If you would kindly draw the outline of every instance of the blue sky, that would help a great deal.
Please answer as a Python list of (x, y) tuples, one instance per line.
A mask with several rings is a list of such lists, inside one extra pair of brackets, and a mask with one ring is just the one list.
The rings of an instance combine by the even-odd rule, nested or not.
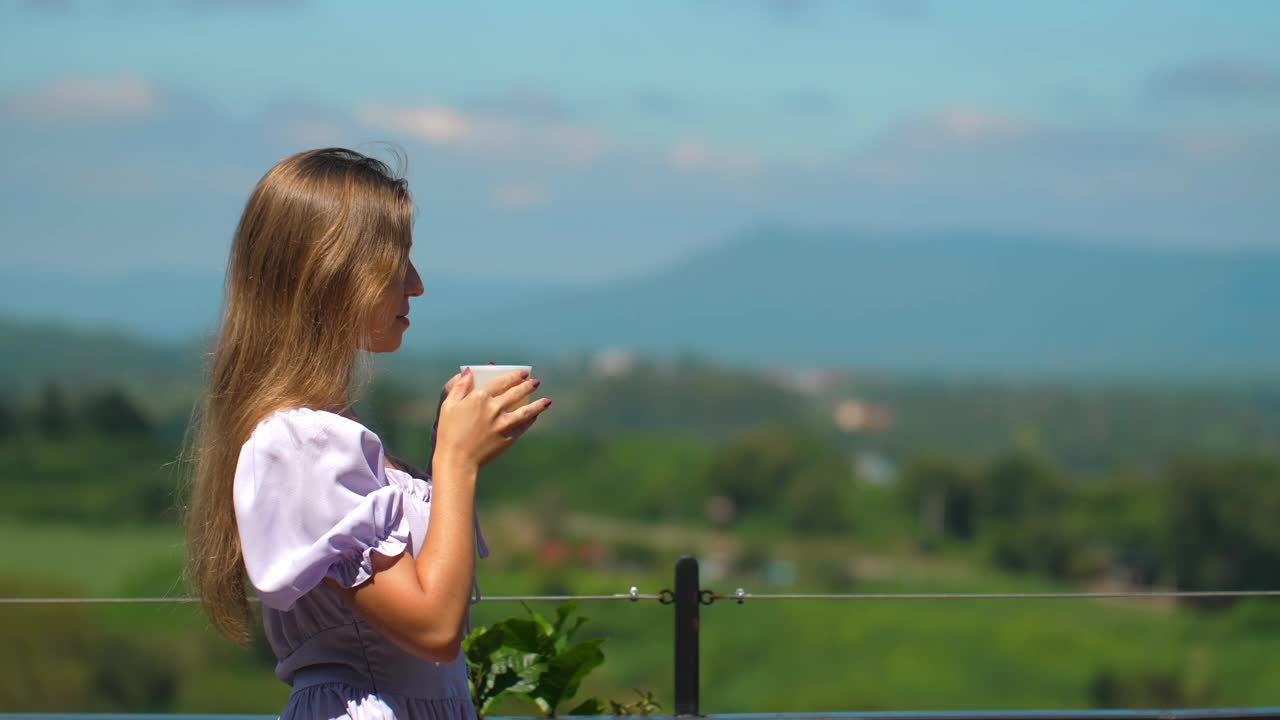
[(658, 3), (377, 3), (222, 0), (44, 0), (0, 5), (0, 152), (0, 236), (8, 268), (106, 274), (144, 271), (219, 272), (241, 203), (255, 180), (280, 156), (314, 145), (392, 141), (404, 149), (419, 209), (417, 259), (430, 272), (580, 283), (645, 272), (760, 223), (883, 230), (990, 229), (1109, 242), (1278, 245), (1280, 236), (1280, 66), (1280, 3), (1268, 1), (999, 2), (995, 0), (698, 0)]

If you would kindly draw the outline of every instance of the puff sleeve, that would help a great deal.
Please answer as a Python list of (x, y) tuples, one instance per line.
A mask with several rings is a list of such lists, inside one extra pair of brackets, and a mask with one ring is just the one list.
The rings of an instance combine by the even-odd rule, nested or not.
[(394, 558), (410, 546), (409, 524), (404, 514), (404, 498), (400, 487), (387, 482), (383, 447), (376, 435), (360, 424), (337, 415), (304, 409), (280, 411), (262, 422), (242, 448), (234, 479), (234, 504), (244, 561), (250, 582), (267, 608), (289, 610), (297, 599), (330, 577), (346, 588), (358, 585), (372, 577), (372, 552)]

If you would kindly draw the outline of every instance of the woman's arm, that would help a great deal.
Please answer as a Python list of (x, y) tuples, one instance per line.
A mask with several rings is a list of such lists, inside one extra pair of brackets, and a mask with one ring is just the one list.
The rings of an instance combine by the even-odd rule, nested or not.
[(384, 635), (413, 655), (436, 662), (450, 662), (458, 656), (466, 613), (469, 604), (475, 568), (474, 498), (477, 468), (442, 456), (434, 464), (432, 501), (428, 533), (418, 557), (414, 558), (407, 552), (393, 558), (374, 554), (374, 576), (367, 582), (353, 589), (343, 588), (330, 580), (350, 605), (366, 618)]
[(451, 381), (448, 395), (442, 404), (433, 459), (432, 503), (427, 537), (416, 559), (407, 552), (393, 558), (374, 554), (373, 578), (351, 590), (329, 581), (353, 607), (387, 637), (415, 656), (438, 662), (452, 661), (458, 654), (473, 584), (475, 556), (474, 502), (478, 470), (506, 450), (550, 404), (549, 400), (537, 401), (507, 413), (504, 408), (532, 394), (538, 382), (515, 372), (475, 392), (469, 372)]

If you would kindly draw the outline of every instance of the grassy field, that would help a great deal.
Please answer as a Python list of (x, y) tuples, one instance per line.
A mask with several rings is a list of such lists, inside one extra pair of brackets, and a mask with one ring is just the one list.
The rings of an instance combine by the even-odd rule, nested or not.
[[(706, 712), (1078, 708), (1092, 707), (1104, 674), (1151, 678), (1138, 684), (1158, 689), (1162, 678), (1177, 678), (1185, 703), (1216, 706), (1276, 705), (1280, 681), (1280, 601), (1259, 601), (1223, 613), (1197, 613), (1146, 600), (863, 601), (721, 602), (702, 608), (702, 707)], [(183, 595), (175, 582), (182, 552), (176, 528), (100, 530), (10, 524), (0, 528), (0, 539), (11, 551), (0, 556), (0, 576), (50, 581), (37, 587), (93, 596)], [(194, 606), (147, 605), (80, 608), (93, 622), (141, 636), (179, 640), (183, 673), (175, 712), (276, 712), (288, 693), (271, 675), (268, 659), (215, 638)], [(591, 619), (583, 635), (605, 637), (606, 664), (589, 679), (582, 691), (624, 701), (635, 687), (653, 690), (668, 712), (671, 707), (672, 609), (648, 601), (637, 603), (581, 603), (580, 612)], [(501, 544), (493, 560), (482, 566), (481, 582), (487, 595), (543, 593), (556, 590), (578, 593), (622, 593), (632, 584), (649, 593), (671, 585), (668, 570), (646, 574), (503, 568)], [(919, 563), (884, 561), (901, 570), (855, 584), (857, 592), (955, 592), (1064, 589), (1012, 576), (962, 572), (945, 562)], [(525, 612), (517, 603), (489, 602), (477, 606), (474, 620), (480, 624)], [(725, 593), (741, 583), (758, 593), (783, 590), (725, 578), (703, 583)], [(5, 605), (6, 620), (19, 622), (34, 610)], [(513, 703), (499, 711), (526, 714), (532, 709)], [(44, 608), (39, 616), (45, 621), (60, 609)], [(539, 603), (536, 609), (550, 614), (555, 604)]]

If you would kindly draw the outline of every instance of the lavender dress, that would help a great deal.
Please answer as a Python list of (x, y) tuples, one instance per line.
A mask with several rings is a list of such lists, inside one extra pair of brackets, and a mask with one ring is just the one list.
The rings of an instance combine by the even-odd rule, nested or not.
[[(333, 413), (293, 408), (273, 414), (259, 424), (241, 450), (234, 482), (234, 504), (248, 577), (262, 603), (266, 635), (277, 658), (276, 675), (293, 689), (281, 716), (284, 720), (323, 718), (389, 718), (435, 720), (474, 720), (476, 715), (469, 696), (465, 658), (437, 664), (415, 658), (394, 645), (358, 615), (323, 580), (330, 577), (346, 588), (358, 585), (371, 577), (371, 552), (395, 557), (409, 548), (416, 557), (427, 534), (431, 494), (431, 482), (386, 466), (381, 440), (361, 424)], [(477, 525), (477, 544), (482, 557), (488, 554)]]

